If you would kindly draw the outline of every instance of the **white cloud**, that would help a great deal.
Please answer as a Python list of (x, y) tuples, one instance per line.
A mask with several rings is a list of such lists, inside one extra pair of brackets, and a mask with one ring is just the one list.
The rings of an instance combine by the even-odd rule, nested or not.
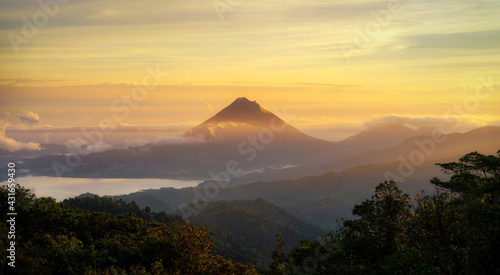
[(157, 145), (176, 144), (196, 143), (204, 143), (205, 141), (203, 138), (199, 137), (181, 137), (165, 136), (167, 137), (163, 137), (156, 139), (158, 140), (154, 143)]
[(23, 124), (30, 126), (32, 126), (40, 122), (40, 116), (36, 113), (29, 111), (25, 112), (23, 113), (25, 114), (20, 115), (19, 118)]
[(140, 138), (138, 139), (131, 139), (127, 138), (125, 141), (125, 143), (124, 147), (127, 149), (133, 147), (142, 147), (146, 145), (152, 143), (148, 140)]
[(96, 143), (90, 143), (86, 141), (81, 138), (76, 138), (78, 139), (71, 139), (65, 142), (64, 144), (70, 149), (71, 149), (80, 154), (85, 154), (102, 152), (113, 148), (112, 145), (106, 143), (102, 141), (100, 141)]
[(40, 150), (40, 144), (31, 142), (26, 143), (18, 141), (14, 139), (7, 137), (6, 136), (5, 132), (6, 128), (11, 125), (8, 122), (4, 121), (0, 121), (0, 149), (6, 150), (11, 152), (16, 151), (23, 149), (32, 150)]

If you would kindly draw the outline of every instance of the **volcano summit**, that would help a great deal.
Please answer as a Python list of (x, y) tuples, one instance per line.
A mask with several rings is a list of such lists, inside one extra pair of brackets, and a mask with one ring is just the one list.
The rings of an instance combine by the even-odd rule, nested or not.
[(201, 138), (207, 142), (240, 142), (250, 136), (256, 136), (273, 135), (273, 141), (278, 143), (315, 142), (325, 143), (324, 141), (311, 137), (301, 132), (255, 101), (251, 101), (244, 97), (240, 97), (215, 115), (209, 119), (185, 133), (184, 137)]

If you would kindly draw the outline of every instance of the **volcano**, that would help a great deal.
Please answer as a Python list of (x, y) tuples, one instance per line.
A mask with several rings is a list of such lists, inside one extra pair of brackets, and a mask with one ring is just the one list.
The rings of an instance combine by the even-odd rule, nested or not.
[(251, 101), (244, 97), (240, 97), (212, 117), (195, 127), (185, 133), (184, 137), (189, 138), (200, 138), (207, 142), (240, 142), (252, 136), (257, 137), (264, 141), (271, 140), (278, 143), (320, 143), (327, 144), (328, 142), (314, 138), (303, 133), (294, 127), (287, 123), (282, 119), (255, 101)]

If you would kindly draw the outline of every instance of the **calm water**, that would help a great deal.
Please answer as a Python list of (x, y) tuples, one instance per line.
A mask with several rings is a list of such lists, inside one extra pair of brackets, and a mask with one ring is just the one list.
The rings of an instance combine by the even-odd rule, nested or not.
[[(111, 179), (89, 178), (62, 178), (42, 176), (27, 176), (16, 178), (16, 182), (23, 186), (34, 190), (35, 194), (39, 197), (52, 197), (59, 201), (77, 196), (88, 192), (99, 195), (116, 195), (127, 194), (147, 189), (158, 189), (164, 187), (182, 188), (189, 187), (193, 187), (198, 185), (199, 181), (174, 180), (168, 179)], [(7, 182), (1, 182), (2, 185)]]

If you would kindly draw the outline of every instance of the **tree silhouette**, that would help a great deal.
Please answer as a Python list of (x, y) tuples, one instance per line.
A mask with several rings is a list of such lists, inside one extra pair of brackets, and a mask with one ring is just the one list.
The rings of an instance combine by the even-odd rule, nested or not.
[[(430, 195), (423, 192), (412, 200), (398, 188), (394, 182), (385, 182), (378, 185), (373, 196), (354, 207), (353, 212), (359, 219), (345, 221), (338, 231), (331, 232), (320, 241), (304, 241), (301, 247), (291, 252), (287, 262), (287, 269), (312, 274), (500, 274), (500, 262), (497, 258), (500, 253), (500, 151), (495, 155), (485, 155), (475, 152), (466, 155), (457, 162), (438, 163), (442, 170), (451, 177), (445, 181), (434, 177), (430, 182), (436, 186), (436, 192)], [(304, 267), (308, 259), (314, 261), (314, 267), (306, 271)]]

